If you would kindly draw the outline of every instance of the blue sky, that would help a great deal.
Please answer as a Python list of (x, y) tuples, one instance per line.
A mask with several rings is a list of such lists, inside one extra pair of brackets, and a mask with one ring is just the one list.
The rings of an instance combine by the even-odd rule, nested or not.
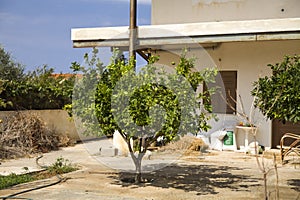
[[(6, 51), (10, 52), (15, 60), (25, 65), (27, 70), (32, 70), (39, 66), (46, 64), (50, 67), (54, 67), (56, 72), (70, 72), (69, 67), (71, 62), (76, 61), (81, 62), (84, 53), (89, 52), (91, 49), (76, 49), (72, 47), (72, 42), (70, 36), (71, 28), (88, 27), (127, 26), (129, 23), (129, 4), (130, 0), (0, 0), (0, 44), (4, 47)], [(145, 25), (151, 23), (151, 0), (138, 0), (138, 25)]]

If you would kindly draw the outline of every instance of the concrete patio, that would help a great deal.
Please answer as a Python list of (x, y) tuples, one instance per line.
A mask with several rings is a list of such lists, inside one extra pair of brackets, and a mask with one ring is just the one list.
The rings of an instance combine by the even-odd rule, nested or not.
[[(143, 176), (147, 181), (137, 186), (126, 181), (132, 176), (129, 171), (134, 169), (133, 165), (129, 157), (115, 157), (110, 150), (111, 144), (107, 139), (103, 140), (91, 141), (45, 154), (40, 161), (42, 165), (49, 165), (54, 162), (59, 156), (67, 159), (80, 166), (80, 170), (67, 174), (63, 175), (66, 179), (58, 184), (18, 195), (17, 198), (38, 199), (109, 199), (107, 200), (122, 199), (130, 200), (139, 199), (188, 199), (263, 199), (263, 175), (258, 169), (255, 157), (240, 152), (226, 151), (221, 152), (217, 151), (213, 151), (203, 154), (196, 152), (187, 154), (183, 152), (163, 152), (153, 153), (151, 160), (144, 160), (144, 172)], [(281, 165), (278, 160), (279, 186), (280, 199), (289, 199), (293, 200), (300, 199), (300, 166), (291, 164)], [(23, 158), (19, 159), (2, 161), (0, 169), (0, 174), (19, 173), (25, 172), (24, 167), (28, 167), (29, 171), (40, 170), (35, 162), (35, 158)], [(57, 181), (57, 176), (53, 178), (19, 185), (8, 189), (0, 190), (0, 196), (3, 197), (23, 191), (52, 183)], [(268, 176), (268, 181), (269, 189), (273, 192), (275, 184), (275, 175), (273, 170)], [(272, 159), (265, 159), (266, 166), (272, 166)], [(274, 193), (270, 194), (273, 200)], [(98, 148), (102, 149), (101, 154)]]

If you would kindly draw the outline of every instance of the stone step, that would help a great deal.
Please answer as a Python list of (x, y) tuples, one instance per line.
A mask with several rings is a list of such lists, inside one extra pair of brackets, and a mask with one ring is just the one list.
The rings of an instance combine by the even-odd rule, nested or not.
[(110, 157), (117, 156), (119, 152), (117, 148), (100, 148), (99, 150), (99, 154), (98, 154), (99, 156)]

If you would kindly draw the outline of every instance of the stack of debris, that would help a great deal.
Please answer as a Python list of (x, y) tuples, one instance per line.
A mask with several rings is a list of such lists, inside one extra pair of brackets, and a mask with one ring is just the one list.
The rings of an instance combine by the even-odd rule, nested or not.
[(18, 113), (14, 116), (10, 117), (6, 119), (2, 119), (0, 123), (0, 159), (13, 158), (27, 156), (31, 154), (48, 152), (52, 150), (56, 150), (62, 146), (67, 146), (73, 143), (67, 136), (63, 136), (56, 134), (55, 130), (51, 130), (45, 126), (45, 123), (36, 115), (30, 114)]
[(208, 150), (208, 145), (205, 144), (202, 139), (191, 136), (185, 136), (183, 137), (182, 137), (178, 140), (170, 143), (160, 149), (160, 151), (205, 151), (207, 148)]

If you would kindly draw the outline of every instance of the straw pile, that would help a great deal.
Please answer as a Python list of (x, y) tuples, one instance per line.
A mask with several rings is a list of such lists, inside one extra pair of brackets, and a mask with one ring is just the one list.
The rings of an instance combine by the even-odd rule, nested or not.
[(199, 151), (205, 148), (206, 149), (209, 147), (204, 143), (202, 139), (191, 136), (185, 136), (183, 137), (182, 137), (178, 140), (170, 143), (160, 149), (162, 151)]
[(25, 114), (17, 113), (16, 115), (3, 120), (0, 124), (0, 159), (21, 157), (26, 156), (33, 154), (42, 152), (43, 153), (48, 152), (52, 150), (56, 150), (60, 147), (69, 145), (71, 141), (67, 136), (61, 136), (54, 132), (56, 131), (47, 128), (44, 123), (37, 115), (31, 114)]

